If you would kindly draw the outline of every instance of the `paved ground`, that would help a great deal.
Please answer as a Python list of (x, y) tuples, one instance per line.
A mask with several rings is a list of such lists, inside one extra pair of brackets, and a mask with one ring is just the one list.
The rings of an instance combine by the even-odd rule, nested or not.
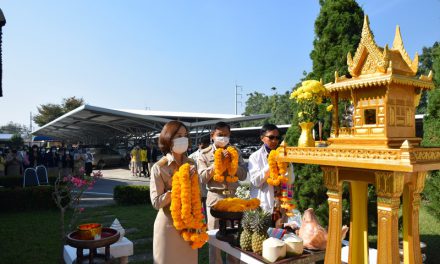
[[(107, 205), (114, 204), (113, 197), (113, 188), (118, 185), (146, 185), (148, 186), (150, 182), (149, 178), (141, 177), (133, 177), (128, 169), (129, 168), (110, 168), (102, 170), (103, 175), (102, 179), (98, 180), (92, 190), (86, 192), (81, 201), (81, 207), (89, 207)], [(246, 181), (249, 181), (249, 175), (248, 177)], [(246, 165), (247, 167), (247, 160), (245, 160)]]
[(149, 185), (149, 178), (141, 177), (135, 177), (131, 176), (131, 172), (127, 169), (121, 168), (111, 168), (102, 170), (103, 177), (96, 182), (92, 190), (85, 193), (81, 201), (81, 206), (85, 207), (89, 207), (113, 204), (113, 188), (118, 185)]

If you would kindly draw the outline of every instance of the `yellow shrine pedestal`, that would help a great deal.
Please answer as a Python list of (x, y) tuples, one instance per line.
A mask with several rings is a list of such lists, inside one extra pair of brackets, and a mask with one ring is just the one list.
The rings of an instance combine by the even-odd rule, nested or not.
[(362, 263), (368, 264), (367, 221), (367, 206), (368, 196), (367, 192), (368, 184), (374, 184), (377, 192), (378, 234), (378, 256), (377, 263), (400, 263), (398, 233), (398, 212), (400, 205), (400, 197), (403, 196), (403, 221), (404, 263), (422, 263), (419, 235), (419, 218), (420, 194), (424, 187), (427, 170), (440, 169), (440, 148), (412, 148), (406, 140), (399, 149), (363, 149), (331, 146), (327, 148), (301, 148), (284, 146), (284, 153), (280, 152), (279, 160), (289, 162), (322, 165), (324, 183), (328, 190), (329, 216), (328, 239), (326, 252), (325, 263), (341, 263), (341, 237), (342, 215), (342, 185), (344, 181), (350, 183), (350, 208), (351, 212), (350, 231), (350, 248), (349, 263), (355, 264)]
[[(368, 264), (367, 219), (368, 184), (374, 184), (377, 192), (378, 234), (377, 263), (382, 264), (389, 263), (396, 264), (400, 263), (398, 233), (398, 212), (400, 205), (400, 197), (403, 197), (403, 224), (404, 264), (422, 263), (419, 236), (419, 218), (420, 194), (423, 190), (427, 171), (440, 169), (440, 148), (426, 148), (418, 147), (422, 139), (415, 137), (415, 109), (419, 102), (422, 90), (433, 89), (432, 72), (427, 76), (416, 77), (418, 66), (418, 56), (411, 60), (404, 48), (398, 26), (391, 49), (387, 45), (383, 48), (376, 45), (369, 26), (368, 17), (365, 16), (361, 40), (354, 56), (348, 53), (347, 60), (350, 77), (340, 77), (336, 71), (334, 82), (325, 85), (331, 97), (333, 108), (332, 136), (327, 140), (331, 145), (325, 148), (309, 147), (291, 147), (283, 145), (284, 151), (280, 151), (279, 160), (288, 162), (320, 165), (323, 171), (324, 183), (328, 190), (329, 216), (328, 236), (325, 263), (330, 264), (341, 263), (342, 189), (343, 181), (350, 183), (350, 243), (349, 264)], [(351, 127), (340, 127), (338, 112), (338, 102), (342, 99), (351, 102), (353, 110)]]

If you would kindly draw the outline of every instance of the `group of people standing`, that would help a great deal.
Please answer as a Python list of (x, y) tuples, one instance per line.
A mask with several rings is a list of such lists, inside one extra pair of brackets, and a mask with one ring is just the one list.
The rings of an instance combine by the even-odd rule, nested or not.
[[(210, 214), (211, 208), (220, 200), (234, 196), (239, 182), (218, 182), (213, 179), (215, 173), (214, 162), (214, 154), (218, 148), (222, 148), (221, 155), (226, 159), (231, 155), (226, 149), (230, 144), (231, 131), (229, 125), (224, 122), (219, 122), (215, 125), (210, 134), (210, 141), (201, 142), (198, 152), (192, 155), (193, 159), (186, 155), (189, 143), (187, 126), (178, 121), (170, 121), (164, 127), (159, 138), (159, 147), (165, 156), (154, 164), (151, 170), (150, 195), (153, 207), (157, 209), (158, 213), (154, 225), (153, 252), (153, 263), (198, 263), (198, 252), (185, 242), (173, 225), (173, 221), (170, 210), (173, 174), (178, 170), (180, 166), (186, 163), (190, 163), (190, 178), (198, 175), (200, 184), (202, 188), (202, 195), (206, 192), (206, 213), (208, 230), (219, 229), (219, 220)], [(262, 143), (262, 147), (250, 156), (248, 165), (246, 165), (238, 149), (234, 146), (238, 153), (238, 167), (236, 175), (240, 181), (246, 180), (249, 171), (251, 186), (251, 197), (260, 199), (262, 209), (273, 213), (275, 202), (275, 192), (274, 187), (266, 182), (269, 176), (268, 154), (271, 150), (275, 150), (281, 141), (280, 132), (277, 126), (270, 124), (263, 126), (260, 133), (260, 139)], [(222, 263), (220, 250), (210, 245), (209, 250), (209, 264)], [(233, 256), (227, 256), (228, 263), (240, 263)]]
[(0, 149), (0, 176), (21, 176), (26, 168), (34, 168), (38, 166), (44, 166), (47, 168), (49, 175), (58, 175), (58, 171), (64, 176), (73, 174), (78, 175), (80, 174), (80, 170), (82, 167), (87, 175), (91, 175), (92, 169), (93, 155), (88, 148), (84, 148), (80, 146), (76, 147), (55, 147), (45, 148), (34, 145), (29, 148), (25, 146), (19, 150), (15, 149)]
[(130, 167), (131, 175), (140, 177), (144, 174), (144, 177), (150, 177), (150, 170), (153, 164), (157, 162), (158, 152), (156, 147), (152, 146), (152, 147), (145, 145), (141, 147), (136, 144), (130, 152)]

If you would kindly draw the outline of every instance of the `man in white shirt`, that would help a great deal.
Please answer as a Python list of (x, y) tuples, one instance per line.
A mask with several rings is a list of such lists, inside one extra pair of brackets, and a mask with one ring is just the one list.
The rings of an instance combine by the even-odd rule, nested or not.
[[(269, 170), (268, 157), (271, 150), (275, 150), (278, 146), (281, 139), (278, 127), (272, 124), (265, 124), (260, 131), (260, 138), (264, 145), (249, 157), (248, 168), (251, 183), (250, 190), (250, 194), (251, 198), (258, 198), (260, 201), (260, 207), (265, 211), (273, 213), (275, 202), (275, 193), (274, 186), (270, 185), (266, 182), (270, 174)], [(291, 166), (289, 166), (288, 173), (291, 173), (291, 180), (293, 183), (294, 175)]]

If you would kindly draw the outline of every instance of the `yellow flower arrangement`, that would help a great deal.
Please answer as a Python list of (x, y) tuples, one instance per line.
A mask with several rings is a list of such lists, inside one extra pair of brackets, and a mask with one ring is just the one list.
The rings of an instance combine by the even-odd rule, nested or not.
[(318, 111), (318, 107), (322, 102), (324, 97), (326, 96), (327, 92), (326, 88), (319, 81), (313, 80), (309, 80), (302, 82), (302, 86), (291, 93), (290, 99), (295, 99), (299, 105), (298, 120), (300, 122), (312, 122), (316, 118)]
[(170, 209), (175, 229), (181, 231), (181, 235), (184, 240), (190, 242), (191, 248), (196, 249), (202, 247), (208, 239), (208, 236), (206, 232), (206, 225), (204, 222), (204, 217), (202, 210), (200, 195), (199, 183), (197, 174), (190, 176), (190, 165), (185, 162), (174, 174), (172, 180), (171, 202)]
[(267, 183), (273, 186), (277, 186), (281, 183), (285, 183), (289, 180), (288, 179), (285, 175), (287, 171), (287, 165), (289, 165), (285, 162), (280, 162), (275, 159), (278, 155), (278, 150), (272, 150), (269, 154), (268, 161), (270, 174), (267, 180), (266, 179)]
[(255, 198), (248, 200), (242, 199), (235, 197), (233, 198), (228, 198), (218, 201), (213, 207), (215, 210), (225, 212), (242, 212), (244, 211), (256, 209), (260, 204), (260, 200), (256, 198)]
[(330, 106), (329, 104), (326, 108), (326, 111), (330, 112), (331, 110), (332, 112), (333, 106), (331, 103)]
[(222, 153), (224, 149), (218, 147), (214, 153), (214, 174), (213, 179), (218, 182), (223, 182), (225, 179), (224, 174), (227, 170), (228, 174), (226, 177), (226, 182), (237, 182), (238, 178), (236, 175), (238, 168), (238, 162), (239, 156), (237, 150), (233, 147), (230, 146), (226, 148), (230, 155), (230, 158), (224, 159)]

